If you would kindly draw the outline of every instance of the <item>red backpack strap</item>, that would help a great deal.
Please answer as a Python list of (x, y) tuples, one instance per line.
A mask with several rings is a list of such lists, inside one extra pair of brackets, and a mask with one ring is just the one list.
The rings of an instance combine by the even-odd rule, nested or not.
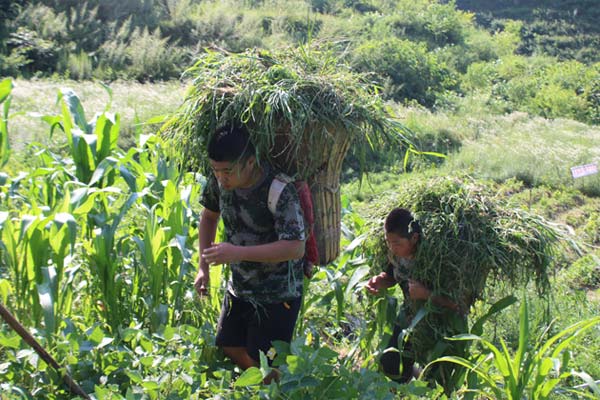
[(311, 193), (308, 185), (306, 181), (295, 181), (295, 185), (299, 198), (305, 221), (307, 233), (307, 238), (305, 244), (305, 260), (313, 264), (317, 263), (319, 258), (318, 255), (318, 251), (316, 239), (313, 233), (314, 217), (314, 211)]

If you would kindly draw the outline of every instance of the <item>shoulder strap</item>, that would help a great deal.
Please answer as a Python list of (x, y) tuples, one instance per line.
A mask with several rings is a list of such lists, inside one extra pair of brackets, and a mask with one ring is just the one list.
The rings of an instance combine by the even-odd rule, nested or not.
[(292, 181), (291, 178), (284, 174), (277, 174), (274, 178), (270, 186), (268, 196), (268, 207), (271, 213), (275, 215), (277, 204), (279, 200), (280, 196), (284, 189), (286, 185)]

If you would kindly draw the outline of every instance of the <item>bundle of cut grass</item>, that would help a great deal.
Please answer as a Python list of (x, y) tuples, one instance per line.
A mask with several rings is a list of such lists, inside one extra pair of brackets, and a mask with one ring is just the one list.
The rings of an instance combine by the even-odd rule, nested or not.
[(388, 253), (383, 234), (383, 221), (388, 212), (395, 207), (408, 208), (420, 223), (423, 233), (416, 255), (416, 266), (411, 272), (411, 278), (426, 284), (436, 294), (450, 298), (464, 310), (468, 310), (475, 300), (480, 297), (486, 287), (501, 282), (513, 287), (522, 286), (533, 280), (541, 294), (549, 288), (549, 280), (558, 245), (565, 236), (558, 226), (518, 208), (510, 207), (499, 196), (493, 186), (478, 182), (468, 177), (435, 177), (427, 179), (412, 179), (406, 181), (392, 193), (370, 204), (366, 211), (373, 231), (366, 245), (375, 265), (386, 266)]
[(240, 54), (206, 53), (186, 74), (194, 78), (181, 109), (162, 127), (162, 134), (170, 139), (185, 168), (207, 172), (206, 144), (215, 128), (226, 123), (243, 123), (248, 127), (259, 158), (267, 160), (294, 178), (308, 180), (313, 197), (315, 216), (315, 229), (322, 265), (331, 261), (339, 254), (340, 216), (339, 178), (343, 159), (351, 143), (359, 143), (358, 149), (377, 148), (383, 145), (409, 146), (405, 128), (389, 116), (375, 88), (364, 76), (354, 73), (328, 50), (300, 48), (270, 53), (266, 51), (250, 50)]

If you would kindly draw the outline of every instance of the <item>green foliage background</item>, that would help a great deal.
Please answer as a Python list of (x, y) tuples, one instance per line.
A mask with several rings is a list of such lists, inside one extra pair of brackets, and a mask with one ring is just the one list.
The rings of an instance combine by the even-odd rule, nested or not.
[[(496, 112), (520, 110), (551, 118), (566, 117), (596, 124), (599, 119), (599, 74), (597, 64), (597, 11), (592, 1), (511, 2), (433, 1), (336, 0), (286, 1), (277, 0), (243, 1), (239, 0), (211, 1), (188, 0), (70, 1), (34, 0), (11, 2), (0, 7), (4, 22), (0, 28), (0, 74), (16, 77), (55, 76), (80, 80), (99, 79), (106, 81), (125, 79), (147, 82), (176, 79), (209, 48), (230, 52), (241, 52), (250, 48), (275, 49), (313, 41), (336, 42), (338, 56), (350, 60), (355, 70), (372, 74), (373, 81), (380, 85), (385, 98), (402, 103), (412, 102), (429, 107), (453, 106), (452, 95), (462, 97), (477, 89), (487, 92)], [(515, 57), (520, 55), (537, 56), (533, 59)]]

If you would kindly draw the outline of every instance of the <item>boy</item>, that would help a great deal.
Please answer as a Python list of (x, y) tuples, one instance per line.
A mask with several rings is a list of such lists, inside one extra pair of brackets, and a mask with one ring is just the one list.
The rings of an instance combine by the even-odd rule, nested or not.
[[(257, 164), (255, 151), (245, 127), (230, 125), (217, 130), (209, 142), (207, 150), (212, 173), (202, 194), (200, 202), (204, 207), (200, 219), (199, 234), (200, 266), (194, 284), (199, 295), (206, 295), (209, 285), (209, 264), (228, 264), (231, 272), (217, 329), (216, 343), (232, 361), (242, 369), (259, 365), (259, 350), (268, 353), (272, 341), (279, 340), (290, 342), (300, 307), (302, 294), (304, 242), (305, 238), (303, 218), (297, 193), (293, 184), (286, 184), (277, 202), (274, 214), (268, 208), (268, 192), (275, 175), (269, 164)], [(226, 241), (222, 243), (214, 243), (218, 220), (223, 217)]]
[[(458, 312), (457, 305), (445, 297), (432, 295), (431, 291), (421, 283), (410, 278), (410, 271), (415, 265), (414, 257), (422, 234), (420, 226), (407, 209), (395, 208), (387, 215), (384, 226), (386, 243), (390, 252), (387, 270), (371, 278), (365, 288), (372, 294), (377, 294), (381, 288), (388, 288), (398, 283), (402, 289), (404, 300), (398, 319), (388, 346), (399, 350), (384, 353), (380, 360), (383, 370), (389, 377), (402, 383), (410, 381), (413, 377), (417, 377), (419, 372), (415, 365), (415, 360), (412, 354), (410, 339), (401, 347), (398, 342), (401, 332), (409, 326), (412, 315), (410, 303), (414, 301), (425, 301), (430, 299), (435, 305)], [(402, 362), (402, 369), (399, 368)]]

